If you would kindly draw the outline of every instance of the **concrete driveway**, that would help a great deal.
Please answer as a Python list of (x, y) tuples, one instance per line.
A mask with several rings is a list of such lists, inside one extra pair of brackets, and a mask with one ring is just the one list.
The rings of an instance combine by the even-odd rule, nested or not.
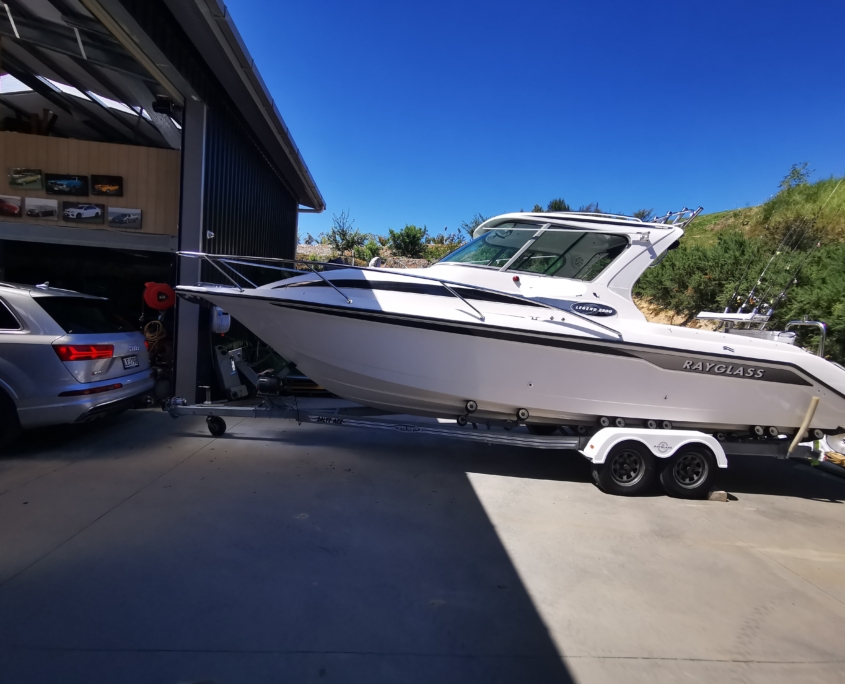
[(232, 421), (225, 437), (211, 439), (201, 418), (174, 420), (156, 410), (130, 413), (99, 424), (32, 434), (0, 460), (0, 682), (22, 682), (244, 682), (837, 682), (845, 680), (845, 481), (792, 462), (735, 460), (720, 484), (737, 498), (729, 503), (681, 501), (658, 495), (629, 500), (605, 495), (590, 483), (587, 465), (579, 457), (401, 434), (258, 420)]

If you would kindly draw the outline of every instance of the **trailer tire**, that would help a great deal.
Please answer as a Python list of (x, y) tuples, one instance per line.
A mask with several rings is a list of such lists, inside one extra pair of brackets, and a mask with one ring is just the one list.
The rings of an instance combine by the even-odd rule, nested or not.
[(613, 447), (608, 454), (603, 464), (593, 464), (593, 477), (602, 490), (610, 494), (625, 496), (636, 496), (647, 490), (653, 483), (657, 473), (655, 456), (639, 442), (624, 442)]
[(707, 497), (718, 470), (715, 457), (710, 449), (703, 445), (691, 445), (682, 449), (666, 461), (660, 474), (660, 481), (667, 494), (674, 497), (688, 499), (702, 499)]
[(227, 427), (224, 419), (218, 416), (208, 416), (206, 419), (208, 429), (211, 435), (215, 437), (221, 437), (225, 432)]

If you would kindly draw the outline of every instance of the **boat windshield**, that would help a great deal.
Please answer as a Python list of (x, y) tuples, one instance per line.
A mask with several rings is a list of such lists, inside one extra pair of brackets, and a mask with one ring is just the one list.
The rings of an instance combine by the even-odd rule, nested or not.
[[(628, 246), (628, 239), (623, 235), (564, 229), (549, 229), (542, 234), (509, 266), (508, 270), (586, 281), (595, 280)], [(497, 268), (505, 266), (538, 231), (539, 226), (528, 224), (506, 224), (494, 230), (488, 232), (447, 256), (441, 261)]]

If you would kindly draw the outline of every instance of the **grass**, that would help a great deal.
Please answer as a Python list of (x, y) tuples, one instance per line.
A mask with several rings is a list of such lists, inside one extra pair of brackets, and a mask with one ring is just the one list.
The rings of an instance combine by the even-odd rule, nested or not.
[(781, 232), (797, 221), (816, 218), (816, 226), (824, 243), (845, 242), (845, 178), (832, 178), (813, 183), (799, 185), (780, 192), (762, 205), (700, 215), (689, 224), (682, 244), (708, 247), (715, 244), (718, 232), (727, 229), (735, 229), (750, 237), (759, 237), (769, 232)]

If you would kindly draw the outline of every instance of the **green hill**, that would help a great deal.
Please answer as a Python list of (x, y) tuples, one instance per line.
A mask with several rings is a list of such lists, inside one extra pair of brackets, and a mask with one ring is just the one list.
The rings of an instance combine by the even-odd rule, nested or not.
[[(787, 176), (779, 192), (763, 205), (698, 216), (689, 226), (679, 248), (669, 253), (663, 261), (645, 273), (638, 283), (634, 293), (654, 307), (679, 315), (686, 325), (701, 311), (735, 310), (755, 287), (754, 296), (746, 305), (745, 312), (755, 307), (762, 312), (773, 312), (769, 328), (776, 328), (803, 316), (829, 323), (828, 355), (841, 362), (845, 356), (845, 194), (845, 178), (835, 178), (809, 183), (798, 171), (798, 179)], [(801, 343), (812, 344), (806, 333), (801, 333)], [(768, 263), (766, 275), (758, 282)]]
[(720, 230), (738, 230), (751, 237), (758, 237), (767, 232), (791, 225), (800, 220), (816, 218), (816, 225), (826, 242), (841, 242), (845, 240), (845, 177), (803, 184), (783, 189), (763, 205), (700, 215), (690, 225), (683, 242), (705, 245), (713, 245)]

